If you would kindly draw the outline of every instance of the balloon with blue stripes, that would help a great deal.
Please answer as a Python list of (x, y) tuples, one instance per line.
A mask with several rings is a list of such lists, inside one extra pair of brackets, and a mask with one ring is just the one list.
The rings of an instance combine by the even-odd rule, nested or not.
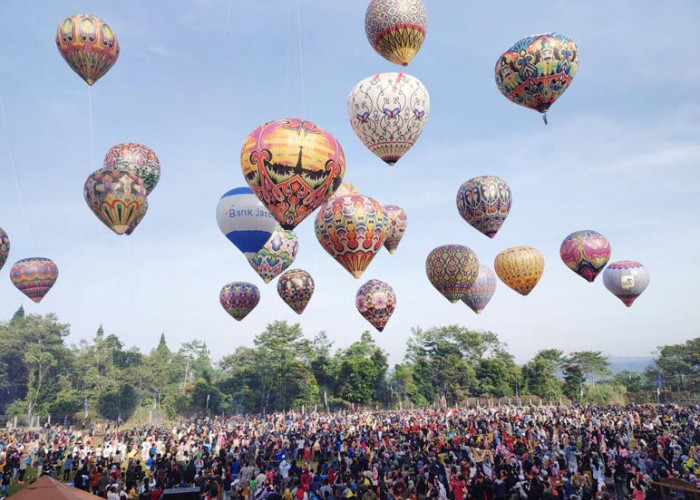
[(223, 234), (248, 258), (255, 256), (268, 240), (277, 225), (277, 221), (259, 200), (250, 187), (239, 187), (226, 192), (219, 200), (216, 211), (216, 216), (218, 225)]

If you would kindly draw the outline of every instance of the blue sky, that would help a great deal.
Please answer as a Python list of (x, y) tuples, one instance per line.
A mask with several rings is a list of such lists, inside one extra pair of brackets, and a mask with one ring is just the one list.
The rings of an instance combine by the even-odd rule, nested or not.
[[(10, 236), (12, 248), (0, 278), (0, 318), (8, 319), (21, 304), (30, 313), (54, 312), (72, 327), (69, 342), (92, 338), (99, 325), (147, 353), (163, 331), (172, 349), (195, 338), (205, 340), (215, 359), (247, 344), (274, 319), (299, 322), (309, 339), (323, 329), (340, 349), (357, 340), (368, 329), (396, 363), (401, 360), (411, 328), (455, 324), (496, 333), (521, 363), (543, 348), (600, 350), (613, 355), (647, 355), (659, 345), (683, 342), (698, 335), (700, 283), (696, 261), (700, 184), (700, 67), (694, 50), (700, 40), (700, 3), (694, 1), (485, 2), (425, 1), (429, 22), (426, 41), (406, 72), (420, 79), (430, 91), (431, 115), (419, 142), (392, 168), (367, 151), (352, 130), (346, 113), (347, 94), (359, 80), (376, 73), (401, 70), (375, 53), (364, 36), (365, 1), (317, 0), (58, 1), (5, 0), (1, 9), (7, 22), (0, 36), (0, 90), (6, 123), (0, 135), (0, 225)], [(214, 207), (224, 192), (244, 184), (238, 157), (245, 136), (263, 122), (291, 116), (305, 117), (330, 131), (341, 142), (347, 158), (346, 179), (381, 203), (401, 205), (408, 213), (408, 229), (395, 255), (382, 250), (358, 281), (320, 248), (310, 216), (296, 228), (301, 250), (293, 266), (308, 270), (316, 281), (316, 293), (300, 317), (277, 296), (276, 280), (266, 286), (239, 251), (218, 231)], [(462, 303), (451, 304), (430, 285), (424, 270), (425, 258), (433, 247), (451, 242), (470, 246), (490, 268), (498, 251), (517, 245), (533, 245), (545, 255), (545, 276), (530, 295), (524, 298), (499, 282), (495, 297), (479, 317)], [(575, 39), (580, 52), (579, 69), (569, 89), (551, 109), (546, 127), (538, 114), (507, 101), (496, 88), (492, 70), (499, 55), (522, 36), (554, 30)], [(91, 213), (82, 197), (83, 183), (112, 145), (125, 141), (145, 143), (159, 155), (163, 176), (149, 199), (149, 213), (131, 237), (116, 236)], [(604, 288), (601, 276), (591, 285), (570, 271), (559, 259), (559, 244), (570, 232), (595, 229), (611, 240), (613, 260), (638, 260), (652, 275), (649, 287), (630, 310)], [(122, 50), (118, 62), (91, 90), (91, 113), (87, 86), (63, 61), (53, 42), (59, 21), (75, 13), (91, 13), (111, 24)], [(462, 221), (454, 203), (458, 187), (469, 178), (485, 173), (504, 177), (514, 193), (511, 214), (493, 241)], [(11, 285), (8, 272), (13, 262), (31, 256), (49, 257), (59, 265), (59, 281), (40, 304), (34, 304)], [(371, 278), (387, 281), (397, 293), (397, 308), (383, 333), (377, 333), (354, 308), (356, 289)], [(240, 323), (226, 314), (217, 300), (220, 287), (233, 280), (254, 282), (261, 290), (261, 304)]]

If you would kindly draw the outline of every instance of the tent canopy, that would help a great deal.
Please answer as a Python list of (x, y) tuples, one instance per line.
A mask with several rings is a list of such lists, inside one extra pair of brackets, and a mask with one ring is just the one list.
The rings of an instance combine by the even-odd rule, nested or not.
[(44, 500), (48, 499), (55, 500), (94, 500), (100, 498), (87, 492), (71, 486), (64, 484), (49, 476), (42, 476), (22, 490), (11, 496), (12, 500)]

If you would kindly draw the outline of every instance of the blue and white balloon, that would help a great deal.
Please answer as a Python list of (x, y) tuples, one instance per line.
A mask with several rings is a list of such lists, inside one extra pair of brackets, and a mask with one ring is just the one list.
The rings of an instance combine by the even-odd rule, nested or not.
[(257, 254), (270, 238), (277, 225), (277, 221), (259, 200), (250, 187), (239, 187), (229, 191), (222, 196), (217, 206), (216, 215), (218, 225), (223, 234), (249, 259)]

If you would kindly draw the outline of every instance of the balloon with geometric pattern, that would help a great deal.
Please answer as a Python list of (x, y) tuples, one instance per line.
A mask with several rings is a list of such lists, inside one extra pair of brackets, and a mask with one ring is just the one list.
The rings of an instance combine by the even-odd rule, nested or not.
[(122, 143), (111, 147), (105, 155), (103, 162), (104, 167), (113, 169), (130, 171), (138, 175), (144, 182), (144, 186), (148, 195), (150, 195), (160, 179), (161, 169), (159, 160), (153, 150), (141, 144), (135, 143)]
[(509, 287), (524, 296), (529, 294), (539, 281), (543, 273), (545, 263), (543, 255), (537, 249), (527, 246), (517, 246), (502, 251), (495, 257), (494, 264), (495, 271), (499, 278)]
[(641, 263), (634, 261), (617, 261), (608, 265), (603, 272), (603, 280), (606, 288), (623, 302), (627, 307), (631, 307), (634, 301), (642, 294), (649, 284), (650, 276), (648, 272)]
[(146, 198), (143, 205), (140, 210), (136, 218), (130, 223), (128, 227), (124, 233), (126, 235), (131, 235), (136, 228), (144, 218), (147, 212), (148, 208), (148, 199)]
[(426, 272), (431, 283), (436, 289), (452, 303), (459, 301), (467, 292), (469, 288), (477, 278), (479, 270), (479, 263), (475, 253), (469, 248), (464, 245), (441, 245), (430, 252), (426, 260)]
[(547, 124), (547, 112), (549, 108), (569, 86), (577, 70), (578, 64), (578, 50), (574, 41), (565, 36), (555, 33), (532, 35), (520, 40), (500, 56), (495, 68), (495, 80), (500, 92), (512, 102), (538, 111), (543, 114), (543, 119)]
[(372, 0), (368, 6), (365, 17), (365, 29), (368, 40), (377, 53), (389, 61), (405, 66), (411, 61), (420, 48), (425, 38), (427, 27), (427, 16), (422, 0)]
[(334, 197), (322, 206), (316, 217), (315, 224), (315, 233), (320, 244), (331, 256), (356, 278), (360, 277), (382, 246), (386, 238), (388, 224), (383, 212), (382, 207), (377, 201), (369, 197), (360, 195), (352, 195), (340, 197)]
[(488, 267), (480, 264), (477, 278), (467, 290), (466, 294), (460, 299), (477, 314), (481, 313), (495, 293), (497, 281), (495, 273)]
[(10, 248), (10, 241), (8, 236), (6, 232), (0, 227), (0, 268), (1, 270), (6, 261), (9, 254)]
[(296, 234), (292, 231), (285, 230), (278, 224), (269, 239), (257, 253), (252, 257), (248, 259), (249, 263), (263, 280), (268, 283), (288, 268), (293, 262), (299, 250), (299, 243)]
[(11, 269), (10, 274), (11, 280), (15, 286), (17, 288), (34, 302), (39, 303), (56, 282), (58, 275), (58, 269), (55, 263), (48, 258), (36, 257), (34, 258), (27, 258), (16, 262)]
[(407, 216), (403, 208), (395, 205), (382, 205), (384, 215), (388, 225), (388, 230), (384, 245), (390, 254), (394, 254), (404, 234), (407, 224)]
[(581, 230), (570, 234), (563, 241), (560, 247), (560, 257), (567, 267), (588, 281), (593, 282), (597, 276), (603, 269), (609, 260), (611, 253), (611, 247), (609, 241), (598, 232), (590, 230)]
[(456, 202), (459, 213), (465, 221), (490, 238), (494, 238), (496, 234), (509, 214), (511, 208), (512, 198), (511, 191), (506, 181), (496, 176), (487, 175), (472, 178), (463, 183), (458, 190)]
[(136, 219), (143, 218), (143, 212), (146, 201), (146, 192), (142, 179), (134, 173), (123, 170), (106, 169), (102, 168), (90, 175), (84, 184), (84, 198), (89, 207), (100, 220), (117, 234), (124, 234)]
[(356, 306), (361, 315), (366, 319), (380, 332), (384, 329), (387, 323), (394, 311), (396, 306), (396, 296), (392, 288), (386, 283), (379, 280), (373, 279), (368, 281), (360, 287), (356, 295)]
[(82, 14), (78, 14), (64, 19), (59, 25), (56, 37), (56, 43), (59, 51), (64, 59), (77, 74), (91, 86), (108, 71), (115, 63), (119, 55), (119, 45), (116, 35), (108, 25), (100, 19), (94, 16)]
[(394, 165), (414, 144), (422, 133), (430, 112), (430, 101), (428, 92), (424, 85), (416, 78), (407, 74), (394, 72), (377, 74), (361, 81), (353, 88), (348, 97), (348, 115), (354, 132), (367, 148), (389, 165)]
[(292, 229), (317, 208), (329, 199), (341, 183), (345, 170), (345, 156), (339, 143), (329, 132), (311, 122), (296, 118), (288, 118), (267, 123), (258, 127), (246, 137), (241, 152), (240, 160), (243, 174), (248, 184), (260, 200), (284, 229)]
[(297, 314), (302, 314), (313, 294), (315, 287), (314, 281), (309, 273), (300, 269), (290, 269), (281, 275), (278, 281), (277, 286), (278, 293), (284, 302), (292, 308)]
[(220, 294), (220, 302), (226, 312), (239, 321), (248, 315), (257, 305), (260, 299), (259, 289), (253, 284), (245, 282), (231, 282), (222, 288)]
[(331, 198), (350, 195), (360, 195), (359, 191), (355, 185), (347, 181), (342, 181), (338, 187), (331, 197)]

